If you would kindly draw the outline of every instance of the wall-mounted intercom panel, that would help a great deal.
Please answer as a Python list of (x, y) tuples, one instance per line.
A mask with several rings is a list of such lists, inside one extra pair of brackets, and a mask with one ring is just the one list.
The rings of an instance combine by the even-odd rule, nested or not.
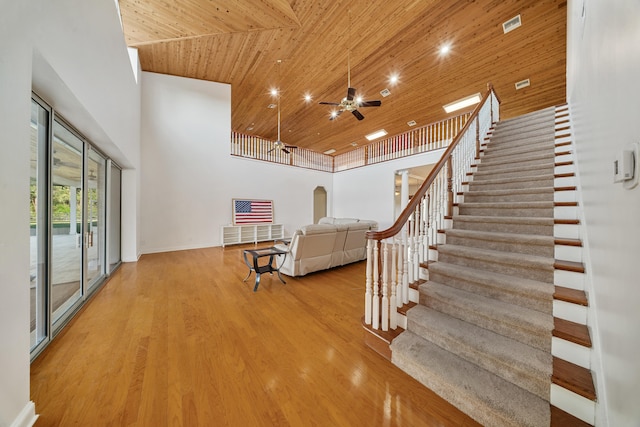
[(615, 183), (622, 182), (625, 189), (629, 189), (633, 188), (639, 183), (640, 167), (638, 156), (639, 152), (638, 143), (632, 143), (617, 153), (613, 163), (614, 181)]

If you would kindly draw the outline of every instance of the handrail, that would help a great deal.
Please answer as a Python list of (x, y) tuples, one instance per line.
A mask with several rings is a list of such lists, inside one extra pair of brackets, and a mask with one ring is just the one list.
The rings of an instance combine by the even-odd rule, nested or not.
[(461, 130), (452, 141), (420, 187), (391, 227), (385, 230), (367, 232), (367, 263), (365, 279), (365, 308), (364, 323), (373, 329), (385, 331), (397, 328), (402, 318), (398, 316), (397, 308), (416, 300), (416, 295), (410, 291), (410, 284), (418, 283), (422, 276), (421, 269), (422, 265), (437, 256), (434, 252), (439, 238), (439, 231), (450, 226), (454, 208), (454, 192), (462, 191), (469, 172), (473, 171), (475, 159), (480, 157), (480, 140), (489, 134), (491, 128), (499, 116), (499, 104), (492, 85), (488, 84), (487, 91)]
[(480, 110), (493, 91), (493, 85), (488, 83), (488, 89), (480, 101), (463, 127), (447, 148), (438, 162), (433, 168), (425, 180), (391, 227), (385, 230), (377, 231), (369, 231), (365, 234), (367, 239), (376, 240), (383, 240), (397, 235), (402, 229), (413, 213), (440, 171), (450, 159), (452, 153), (468, 129), (479, 114)]

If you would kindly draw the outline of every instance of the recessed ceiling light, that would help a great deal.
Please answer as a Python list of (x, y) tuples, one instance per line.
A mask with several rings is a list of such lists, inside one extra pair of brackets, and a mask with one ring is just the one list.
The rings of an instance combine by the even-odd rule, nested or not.
[(444, 110), (448, 113), (459, 110), (466, 107), (479, 103), (481, 99), (480, 93), (478, 93), (473, 95), (457, 100), (444, 106), (443, 105)]
[(399, 79), (398, 75), (396, 74), (392, 74), (389, 78), (389, 83), (392, 85), (394, 85), (398, 83)]
[(338, 111), (335, 110), (331, 112), (331, 116), (332, 118), (336, 118), (338, 115)]
[(516, 90), (522, 89), (527, 87), (530, 86), (530, 81), (529, 79), (525, 79), (515, 83), (515, 86)]
[(277, 96), (278, 94), (278, 90), (276, 88), (272, 88), (270, 91), (271, 95), (273, 96)]
[(306, 94), (305, 93), (304, 98), (306, 102), (310, 102), (312, 99), (311, 95), (310, 94)]
[(384, 89), (379, 93), (384, 97), (386, 97), (390, 95), (391, 94), (389, 90), (388, 89)]
[(387, 135), (387, 134), (386, 130), (382, 129), (365, 136), (366, 139), (370, 141), (381, 137)]
[(272, 104), (274, 103), (270, 104), (266, 107), (270, 109), (276, 108), (276, 104)]
[(358, 146), (358, 143), (356, 142), (352, 142), (350, 145), (354, 147)]
[(522, 24), (520, 15), (518, 15), (513, 18), (510, 19), (502, 24), (503, 28), (503, 31), (505, 34), (521, 26)]
[(410, 126), (411, 126), (411, 127), (416, 125), (417, 123), (413, 120), (410, 121), (406, 123)]
[(445, 44), (441, 46), (439, 51), (440, 55), (446, 55), (450, 52), (451, 48), (452, 47), (448, 44)]
[(324, 154), (328, 154), (327, 155), (335, 153), (337, 151), (334, 149), (330, 149), (326, 151), (325, 150)]

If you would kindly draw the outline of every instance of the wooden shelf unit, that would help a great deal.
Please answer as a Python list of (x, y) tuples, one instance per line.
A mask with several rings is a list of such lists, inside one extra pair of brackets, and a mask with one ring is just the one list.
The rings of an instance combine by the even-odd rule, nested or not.
[(249, 225), (226, 225), (221, 227), (221, 241), (222, 247), (233, 244), (254, 243), (265, 241), (283, 239), (284, 237), (284, 228), (282, 224), (253, 224)]

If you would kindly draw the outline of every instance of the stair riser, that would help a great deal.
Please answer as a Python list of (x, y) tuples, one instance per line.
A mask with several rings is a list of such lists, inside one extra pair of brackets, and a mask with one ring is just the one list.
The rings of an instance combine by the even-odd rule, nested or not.
[(497, 174), (491, 176), (487, 175), (483, 177), (478, 176), (474, 176), (474, 180), (469, 183), (469, 191), (481, 191), (504, 190), (527, 188), (532, 188), (547, 187), (553, 184), (553, 179), (549, 177), (533, 177), (525, 182), (519, 181), (491, 182), (482, 182), (492, 178), (511, 178), (515, 177), (519, 178), (523, 175), (516, 172), (511, 173)]
[(464, 347), (464, 343), (451, 338), (447, 335), (439, 334), (437, 329), (429, 328), (412, 321), (409, 318), (408, 325), (408, 329), (414, 333), (430, 341), (444, 349), (451, 352), (464, 359), (479, 366), (484, 369), (548, 401), (550, 393), (550, 385), (548, 380), (544, 378), (544, 374), (537, 371), (533, 370), (528, 366), (523, 364), (514, 365), (508, 361), (494, 358), (485, 353), (469, 347)]
[(545, 201), (554, 202), (554, 196), (553, 192), (526, 193), (522, 194), (475, 194), (472, 190), (464, 194), (464, 201), (467, 202), (486, 203), (491, 202), (516, 202), (539, 201)]
[(494, 144), (494, 141), (487, 145), (484, 155), (487, 159), (497, 159), (502, 157), (515, 156), (521, 156), (526, 157), (532, 154), (536, 154), (555, 151), (555, 142), (546, 139), (541, 141), (519, 141), (519, 144), (514, 144), (507, 142)]
[(542, 155), (530, 156), (506, 157), (494, 160), (483, 159), (478, 168), (478, 171), (501, 169), (505, 169), (517, 167), (518, 168), (530, 166), (540, 166), (541, 168), (548, 167), (556, 159), (554, 154), (549, 155), (545, 154)]
[(467, 279), (450, 275), (445, 275), (441, 274), (437, 271), (429, 269), (429, 279), (435, 282), (444, 283), (457, 289), (475, 293), (487, 297), (493, 298), (508, 303), (525, 307), (546, 313), (552, 313), (553, 306), (551, 298), (534, 298), (533, 296), (520, 293), (511, 292), (505, 287), (499, 287), (488, 284), (474, 282)]
[(439, 299), (437, 295), (428, 291), (428, 290), (420, 293), (420, 304), (432, 308), (441, 312), (484, 328), (542, 350), (551, 352), (551, 331), (544, 331), (536, 330), (531, 324), (529, 328), (524, 328), (525, 325), (519, 325), (508, 322), (508, 319), (495, 318), (494, 313), (488, 312), (480, 312), (472, 307), (458, 306), (449, 301)]
[(492, 222), (466, 221), (454, 221), (454, 228), (460, 229), (471, 230), (495, 232), (531, 234), (547, 236), (553, 236), (553, 225), (521, 224), (514, 224), (504, 223), (504, 224)]
[[(553, 179), (554, 168), (551, 167), (547, 164), (537, 164), (526, 166), (517, 164), (519, 165), (511, 165), (508, 167), (502, 167), (495, 170), (487, 169), (476, 170), (473, 174), (473, 181), (488, 180), (502, 180), (518, 178), (524, 178), (539, 179), (543, 177), (547, 179)], [(523, 188), (530, 188), (530, 185), (525, 184)], [(522, 186), (522, 180), (518, 184)]]
[(458, 265), (469, 267), (502, 274), (511, 275), (533, 280), (536, 280), (548, 283), (553, 283), (554, 271), (552, 265), (547, 266), (541, 265), (531, 265), (515, 264), (508, 260), (493, 259), (489, 260), (467, 257), (452, 253), (446, 253), (439, 250), (438, 257), (438, 261)]
[(483, 249), (501, 251), (511, 253), (517, 253), (535, 255), (549, 257), (554, 257), (554, 245), (546, 245), (532, 244), (531, 242), (509, 241), (508, 242), (502, 241), (483, 239), (477, 239), (459, 236), (447, 235), (446, 240), (447, 244), (479, 248)]
[(538, 208), (526, 207), (522, 208), (514, 207), (497, 207), (493, 208), (487, 207), (473, 207), (466, 204), (461, 204), (458, 208), (459, 215), (485, 216), (508, 217), (524, 217), (547, 218), (553, 218), (554, 211), (553, 208), (543, 207), (545, 208)]

